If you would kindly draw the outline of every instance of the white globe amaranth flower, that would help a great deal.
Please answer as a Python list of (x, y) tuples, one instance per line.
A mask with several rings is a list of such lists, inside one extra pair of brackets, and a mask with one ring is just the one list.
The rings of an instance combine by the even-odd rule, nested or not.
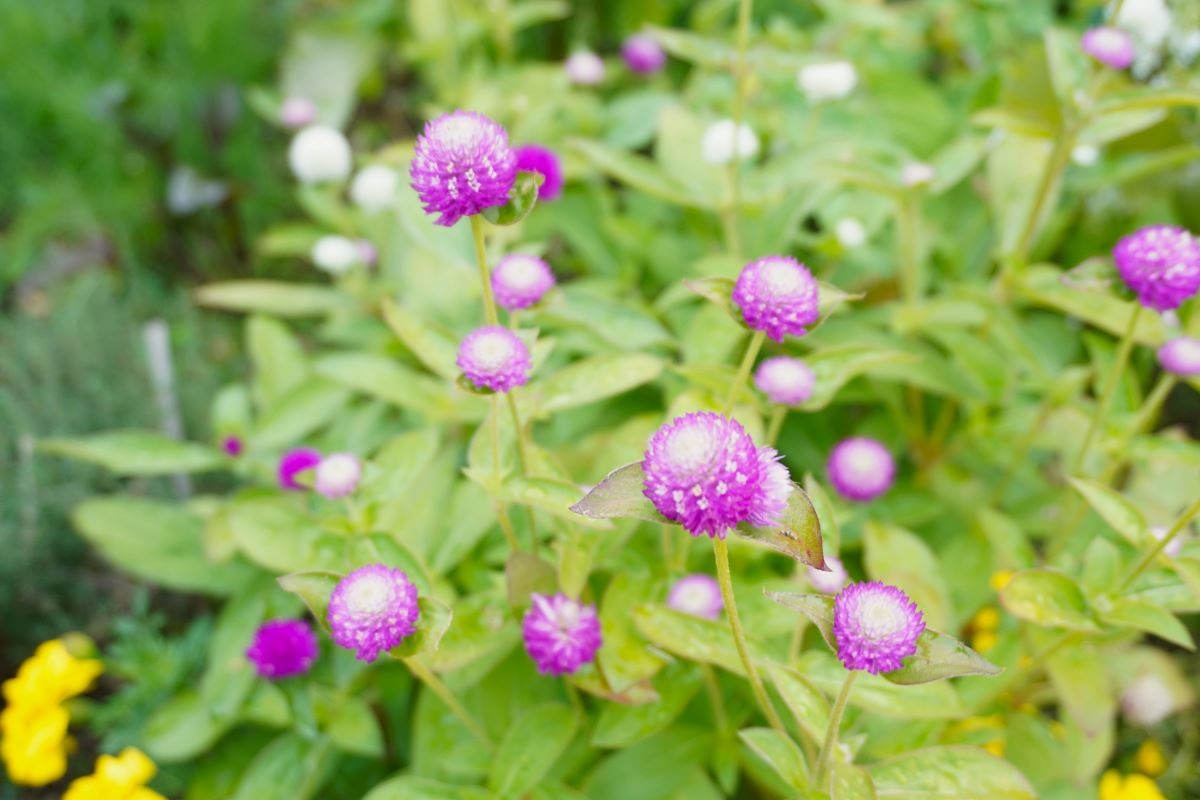
[(1071, 154), (1071, 158), (1072, 162), (1079, 166), (1088, 167), (1093, 166), (1100, 161), (1100, 150), (1096, 145), (1080, 144), (1073, 148)]
[(1136, 678), (1125, 688), (1121, 698), (1121, 707), (1126, 718), (1133, 723), (1145, 726), (1155, 725), (1164, 720), (1177, 710), (1175, 693), (1169, 685), (1156, 673), (1145, 673)]
[(927, 185), (933, 182), (936, 177), (936, 169), (932, 165), (922, 162), (918, 162), (914, 161), (906, 164), (902, 169), (901, 179), (903, 184), (908, 188)]
[(358, 242), (340, 235), (328, 235), (320, 238), (314, 245), (311, 252), (312, 261), (319, 269), (334, 275), (340, 275), (347, 272), (362, 261), (362, 253)]
[(867, 233), (865, 227), (858, 219), (848, 217), (840, 220), (836, 223), (834, 230), (836, 238), (842, 246), (848, 249), (855, 249), (862, 246), (867, 241)]
[(352, 168), (352, 152), (346, 137), (336, 128), (320, 125), (314, 125), (303, 129), (292, 140), (288, 153), (289, 166), (297, 179), (304, 183), (318, 183), (342, 181), (349, 176)]
[(582, 50), (571, 54), (564, 63), (564, 68), (569, 80), (573, 83), (581, 85), (596, 85), (603, 81), (605, 74), (605, 65), (602, 59), (592, 51)]
[(394, 207), (401, 176), (393, 169), (380, 163), (363, 167), (355, 176), (350, 187), (350, 197), (353, 203), (369, 214), (375, 214)]
[(858, 75), (854, 65), (846, 61), (834, 61), (809, 65), (800, 69), (797, 75), (797, 83), (800, 89), (811, 102), (821, 102), (841, 99), (850, 95), (858, 85)]
[(741, 161), (753, 158), (759, 151), (760, 145), (758, 137), (746, 123), (737, 124), (731, 119), (722, 119), (709, 126), (702, 138), (701, 147), (703, 160), (710, 165), (724, 165), (736, 160)]
[[(1172, 13), (1165, 0), (1125, 0), (1112, 23), (1117, 27), (1123, 29), (1136, 39), (1145, 49), (1158, 50), (1163, 46), (1171, 32), (1173, 24)], [(1115, 4), (1110, 7), (1110, 14)]]

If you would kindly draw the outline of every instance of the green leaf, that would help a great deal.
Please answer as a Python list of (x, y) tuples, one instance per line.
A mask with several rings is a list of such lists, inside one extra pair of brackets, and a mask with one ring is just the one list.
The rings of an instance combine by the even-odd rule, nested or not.
[(1028, 781), (1014, 766), (978, 748), (958, 746), (929, 748), (908, 753), (878, 762), (868, 767), (878, 797), (890, 800), (1008, 800), (1036, 800), (1037, 795)]
[(1062, 107), (1070, 108), (1076, 105), (1077, 92), (1083, 89), (1090, 73), (1088, 59), (1080, 45), (1078, 32), (1059, 28), (1048, 28), (1044, 33), (1044, 44), (1051, 78), (1055, 92)]
[(441, 380), (404, 366), (392, 359), (365, 352), (339, 352), (322, 357), (315, 365), (316, 372), (339, 384), (419, 414), (430, 420), (476, 421), (484, 418), (488, 404), (478, 396), (466, 393)]
[(423, 653), (436, 651), (453, 618), (453, 613), (449, 606), (437, 599), (422, 595), (418, 599), (419, 615), (415, 631), (403, 640), (401, 644), (386, 652), (390, 657), (401, 659)]
[(793, 484), (788, 499), (787, 507), (778, 525), (769, 527), (742, 525), (735, 530), (740, 536), (767, 546), (804, 564), (819, 569), (825, 569), (820, 523), (816, 512), (808, 496), (799, 486)]
[(505, 564), (507, 595), (510, 607), (516, 609), (527, 608), (531, 603), (531, 594), (553, 595), (557, 590), (557, 570), (548, 562), (536, 555), (519, 551), (510, 553)]
[(232, 718), (217, 719), (209, 712), (206, 701), (195, 690), (185, 689), (166, 703), (158, 707), (146, 722), (138, 742), (156, 762), (167, 764), (188, 761), (208, 751), (217, 741), (237, 721)]
[(604, 758), (585, 780), (582, 788), (589, 800), (661, 800), (669, 798), (690, 779), (695, 765), (710, 763), (715, 744), (712, 732), (699, 730), (693, 727), (681, 727), (668, 730)]
[(932, 628), (948, 627), (952, 619), (949, 591), (942, 576), (944, 572), (939, 561), (927, 544), (913, 533), (894, 525), (875, 522), (867, 522), (864, 539), (866, 570), (871, 578), (899, 587), (915, 601)]
[(1187, 627), (1171, 612), (1152, 603), (1142, 600), (1124, 598), (1117, 600), (1112, 608), (1099, 612), (1102, 622), (1119, 627), (1145, 631), (1190, 650), (1195, 650), (1195, 644)]
[(316, 284), (308, 285), (278, 281), (255, 280), (215, 282), (193, 290), (192, 296), (199, 305), (231, 311), (256, 312), (285, 317), (319, 316), (337, 312), (352, 310), (357, 306), (353, 298), (333, 288)]
[(835, 553), (840, 552), (840, 530), (835, 509), (826, 491), (820, 483), (811, 473), (806, 473), (803, 482), (803, 487), (818, 516), (824, 551)]
[(1069, 647), (1060, 648), (1046, 658), (1045, 667), (1061, 704), (1069, 716), (1090, 736), (1095, 735), (1111, 724), (1115, 711), (1114, 693), (1105, 660), (1098, 649), (1087, 643), (1077, 643)]
[(1140, 89), (1139, 90), (1113, 94), (1106, 97), (1095, 106), (1094, 113), (1098, 115), (1105, 115), (1147, 109), (1200, 106), (1200, 92), (1186, 89), (1169, 89), (1152, 91)]
[(626, 693), (638, 687), (649, 687), (649, 680), (663, 669), (665, 659), (646, 645), (643, 639), (636, 634), (631, 617), (635, 610), (644, 604), (656, 601), (664, 596), (666, 588), (661, 582), (627, 572), (623, 572), (614, 576), (605, 589), (599, 610), (604, 645), (598, 652), (596, 663), (609, 688), (615, 693)]
[[(637, 628), (652, 644), (681, 657), (697, 662), (713, 664), (736, 674), (744, 676), (744, 669), (737, 653), (727, 624), (696, 617), (658, 605), (652, 604), (636, 609), (632, 615)], [(748, 641), (746, 645), (755, 664), (767, 664), (771, 660), (755, 641)]]
[(615, 469), (569, 509), (576, 514), (596, 519), (634, 518), (646, 521), (663, 523), (667, 522), (643, 494), (645, 477), (641, 461)]
[(577, 724), (576, 717), (569, 707), (561, 705), (547, 705), (532, 709), (521, 716), (509, 730), (498, 746), (488, 781), (489, 790), (498, 798), (519, 798), (539, 784), (570, 744), (574, 736)]
[(820, 349), (804, 360), (814, 373), (815, 382), (812, 396), (800, 407), (806, 411), (818, 411), (827, 407), (834, 399), (841, 388), (853, 378), (870, 373), (876, 366), (905, 364), (919, 360), (919, 356), (912, 353), (881, 348), (873, 344), (851, 344)]
[(795, 719), (815, 741), (820, 741), (825, 734), (828, 725), (830, 710), (829, 703), (823, 694), (798, 672), (784, 667), (775, 667), (769, 670), (776, 687)]
[(487, 207), (481, 214), (490, 223), (501, 226), (513, 225), (523, 220), (533, 209), (537, 201), (538, 190), (544, 179), (541, 173), (534, 171), (519, 171), (509, 194), (508, 202), (501, 206)]
[(804, 757), (797, 746), (786, 735), (769, 728), (746, 728), (738, 732), (738, 737), (755, 753), (761, 758), (791, 787), (798, 790), (808, 789), (809, 777)]
[(474, 787), (453, 785), (426, 778), (411, 776), (398, 776), (378, 785), (365, 796), (362, 800), (490, 800), (492, 795), (481, 789)]
[(316, 712), (321, 729), (338, 748), (344, 752), (377, 759), (384, 756), (384, 742), (379, 722), (369, 703), (361, 697), (330, 691), (316, 694)]
[(731, 319), (741, 325), (742, 320), (740, 312), (733, 304), (731, 297), (735, 284), (734, 279), (723, 277), (708, 277), (704, 278), (683, 280), (682, 285), (691, 292), (713, 304), (728, 314)]
[(178, 473), (206, 471), (222, 468), (228, 462), (218, 451), (202, 445), (175, 440), (160, 434), (147, 431), (128, 430), (108, 432), (80, 438), (58, 438), (42, 440), (38, 448), (44, 452), (97, 464), (119, 475), (164, 475)]
[[(1058, 268), (1046, 265), (1035, 265), (1019, 273), (1020, 293), (1034, 304), (1051, 308), (1081, 320), (1116, 337), (1120, 337), (1128, 326), (1129, 318), (1135, 307), (1133, 302), (1123, 300), (1108, 292), (1087, 292), (1064, 285), (1061, 279), (1063, 274)], [(1158, 314), (1140, 314), (1134, 333), (1135, 342), (1145, 346), (1157, 346), (1165, 340), (1165, 332)]]
[(1138, 509), (1116, 491), (1097, 481), (1069, 478), (1072, 485), (1084, 498), (1092, 508), (1114, 530), (1136, 547), (1140, 547), (1147, 543), (1149, 536), (1147, 523)]
[(705, 208), (713, 208), (713, 198), (697, 197), (692, 195), (657, 164), (647, 158), (631, 154), (597, 141), (577, 139), (570, 142), (571, 148), (597, 169), (637, 191), (677, 205)]
[(842, 762), (836, 762), (833, 767), (831, 800), (876, 800), (877, 795), (873, 781), (866, 769)]
[(269, 317), (254, 314), (247, 320), (245, 335), (247, 352), (254, 367), (254, 387), (255, 395), (260, 406), (269, 407), (288, 393), (307, 376), (308, 369), (303, 348), (283, 323)]
[(696, 666), (685, 662), (675, 662), (666, 668), (654, 682), (659, 694), (658, 701), (637, 705), (605, 704), (596, 722), (591, 741), (593, 747), (606, 748), (625, 748), (662, 730), (677, 718), (699, 690), (702, 682), (700, 673)]
[(325, 738), (305, 739), (293, 733), (284, 733), (261, 751), (247, 769), (237, 791), (229, 800), (307, 800), (315, 796), (332, 770), (337, 756), (329, 740)]
[(460, 371), (456, 363), (458, 344), (451, 333), (438, 327), (389, 299), (385, 299), (381, 305), (383, 319), (410, 352), (430, 370), (445, 379), (453, 381), (458, 379)]
[(278, 582), (283, 589), (299, 597), (309, 609), (315, 621), (328, 632), (327, 612), (330, 596), (342, 576), (331, 572), (310, 571), (290, 574), (279, 577)]
[(540, 414), (548, 414), (593, 403), (617, 395), (653, 381), (662, 373), (664, 366), (662, 359), (641, 353), (619, 353), (596, 356), (575, 362), (529, 387), (528, 392), (537, 399), (531, 399)]
[(257, 587), (255, 591), (249, 591), (238, 594), (221, 610), (208, 643), (207, 667), (200, 683), (200, 693), (206, 707), (212, 716), (219, 719), (233, 717), (239, 713), (257, 678), (245, 654), (247, 643), (251, 641), (258, 626), (268, 617), (268, 593)]
[(269, 497), (256, 497), (250, 499), (236, 500), (228, 506), (225, 515), (226, 524), (236, 546), (249, 560), (273, 572), (282, 573), (316, 570), (345, 571), (345, 546), (343, 537), (324, 532), (306, 511), (291, 502), (291, 498)]
[(350, 392), (334, 383), (320, 378), (310, 378), (294, 388), (261, 415), (251, 435), (252, 445), (257, 448), (268, 449), (292, 446), (326, 425), (345, 408), (350, 398)]
[(1008, 611), (1018, 617), (1039, 625), (1064, 628), (1085, 632), (1096, 632), (1098, 628), (1093, 620), (1086, 598), (1078, 585), (1065, 574), (1047, 569), (1032, 569), (1016, 573), (1000, 593), (1001, 602)]
[(585, 520), (579, 520), (571, 504), (579, 495), (579, 486), (554, 478), (528, 478), (514, 477), (505, 481), (502, 487), (501, 499), (508, 502), (543, 510), (555, 515), (589, 527), (607, 528), (609, 524)]
[(348, 571), (372, 564), (382, 563), (389, 567), (401, 569), (422, 595), (431, 595), (433, 591), (433, 581), (424, 563), (403, 544), (387, 533), (372, 533), (350, 537), (346, 565)]
[[(849, 704), (880, 716), (904, 720), (928, 720), (960, 718), (968, 713), (951, 683), (946, 681), (913, 685), (900, 685), (889, 682), (885, 676), (878, 676), (863, 672), (859, 674), (851, 693)], [(812, 650), (803, 654), (793, 666), (813, 684), (829, 696), (837, 693), (844, 682), (846, 670), (832, 654), (824, 651)]]

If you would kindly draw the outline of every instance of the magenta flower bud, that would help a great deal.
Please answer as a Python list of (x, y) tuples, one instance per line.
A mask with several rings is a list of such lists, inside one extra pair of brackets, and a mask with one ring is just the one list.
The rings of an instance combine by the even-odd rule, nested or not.
[(315, 468), (320, 462), (322, 457), (319, 451), (311, 448), (297, 448), (285, 452), (279, 462), (277, 470), (278, 483), (283, 490), (302, 491), (306, 488), (296, 480), (299, 473)]
[(755, 386), (773, 403), (788, 406), (798, 406), (807, 401), (812, 395), (815, 383), (815, 376), (811, 368), (802, 360), (786, 356), (779, 356), (764, 360), (757, 369), (754, 376)]
[(503, 257), (492, 270), (491, 282), (496, 301), (502, 307), (510, 312), (526, 308), (538, 302), (548, 290), (555, 285), (555, 278), (549, 266), (544, 260), (528, 254), (514, 253)]
[(1117, 70), (1127, 69), (1133, 62), (1136, 54), (1133, 41), (1129, 34), (1117, 28), (1109, 27), (1098, 27), (1085, 32), (1081, 38), (1082, 50), (1093, 58), (1111, 68)]
[(890, 672), (901, 668), (903, 659), (916, 653), (918, 639), (926, 628), (921, 612), (905, 593), (896, 587), (874, 581), (849, 585), (838, 594), (834, 603), (834, 624), (833, 629), (839, 659), (848, 670), (864, 670), (874, 674)]
[(694, 616), (709, 619), (719, 618), (725, 606), (719, 583), (708, 574), (692, 574), (682, 578), (675, 583), (670, 590), (667, 600), (668, 607)]
[(605, 74), (605, 66), (603, 60), (592, 51), (576, 51), (564, 62), (564, 68), (569, 80), (573, 83), (581, 85), (596, 85), (603, 81)]
[(1116, 267), (1123, 281), (1136, 295), (1141, 305), (1160, 311), (1173, 310), (1200, 290), (1200, 245), (1189, 231), (1179, 227), (1164, 225), (1155, 225), (1142, 228), (1120, 240), (1114, 248), (1113, 254)]
[(312, 124), (317, 118), (318, 110), (316, 106), (310, 99), (300, 96), (292, 96), (285, 99), (281, 105), (279, 112), (279, 120), (281, 124), (290, 129), (298, 129)]
[(418, 195), (427, 214), (439, 214), (434, 224), (451, 227), (462, 217), (478, 214), (488, 208), (506, 205), (517, 171), (516, 155), (508, 145), (508, 134), (502, 126), (482, 114), (461, 110), (445, 114), (428, 123), (417, 141), (410, 171), (411, 185)]
[(231, 457), (237, 457), (244, 451), (244, 444), (240, 437), (231, 435), (226, 437), (222, 440), (221, 447), (224, 453)]
[(245, 655), (260, 676), (271, 679), (280, 679), (306, 673), (318, 656), (318, 639), (308, 623), (293, 619), (268, 620), (258, 628)]
[(532, 367), (531, 356), (525, 343), (509, 329), (496, 325), (477, 328), (465, 337), (459, 348), (456, 363), (468, 380), (476, 387), (503, 393), (527, 383)]
[(828, 476), (836, 491), (847, 500), (862, 502), (870, 501), (886, 492), (892, 484), (896, 469), (894, 459), (884, 445), (877, 440), (865, 437), (853, 437), (841, 441), (831, 452), (827, 465)]
[(524, 617), (522, 626), (524, 642), (527, 652), (541, 674), (560, 675), (573, 673), (592, 660), (602, 644), (601, 626), (594, 606), (584, 604), (561, 593), (551, 596), (533, 593), (531, 607)]
[(540, 202), (553, 201), (561, 195), (564, 179), (560, 160), (552, 150), (538, 145), (525, 145), (515, 149), (518, 171), (535, 172), (542, 174), (543, 181), (539, 187), (537, 197)]
[(316, 468), (314, 482), (315, 489), (321, 494), (330, 499), (335, 499), (347, 496), (355, 491), (361, 476), (361, 463), (356, 456), (346, 453), (336, 453), (322, 458)]
[(394, 648), (415, 631), (419, 613), (417, 590), (403, 571), (379, 563), (356, 569), (340, 580), (331, 594), (327, 615), (333, 641), (341, 647), (354, 651), (358, 660), (372, 662), (383, 652)]
[(1200, 376), (1200, 339), (1185, 337), (1178, 337), (1168, 341), (1159, 347), (1157, 353), (1158, 361), (1164, 370), (1180, 377), (1195, 377)]
[(784, 256), (768, 256), (746, 264), (739, 275), (732, 293), (732, 300), (740, 309), (746, 325), (754, 330), (763, 331), (774, 340), (782, 342), (786, 335), (802, 336), (807, 332), (806, 327), (819, 319), (819, 293), (817, 281), (805, 266), (793, 258)]
[(816, 590), (825, 594), (837, 594), (848, 584), (849, 576), (842, 562), (835, 556), (825, 555), (825, 561), (828, 571), (819, 570), (811, 566), (806, 567), (807, 575), (810, 582)]
[(644, 457), (645, 480), (643, 493), (664, 517), (680, 524), (692, 535), (724, 538), (727, 531), (744, 522), (760, 526), (775, 525), (785, 509), (792, 486), (788, 471), (779, 461), (780, 456), (773, 448), (756, 446), (738, 421), (713, 412), (697, 412), (683, 415), (662, 426), (650, 439)]
[(627, 38), (623, 44), (621, 54), (626, 64), (631, 71), (641, 74), (652, 74), (661, 71), (666, 63), (667, 57), (660, 44), (650, 36), (642, 34), (637, 34)]

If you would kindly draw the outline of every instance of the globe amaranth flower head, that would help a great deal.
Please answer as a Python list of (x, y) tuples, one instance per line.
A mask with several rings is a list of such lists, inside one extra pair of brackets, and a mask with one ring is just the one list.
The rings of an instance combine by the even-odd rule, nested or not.
[(310, 254), (315, 266), (325, 272), (335, 276), (345, 274), (357, 265), (363, 263), (363, 254), (359, 243), (347, 237), (339, 235), (326, 235), (319, 238), (314, 244)]
[(351, 183), (349, 192), (351, 201), (368, 214), (375, 214), (394, 207), (401, 178), (396, 171), (390, 167), (382, 164), (371, 164), (361, 169), (355, 176)]
[(879, 441), (866, 437), (852, 437), (839, 442), (830, 454), (827, 464), (828, 476), (836, 491), (847, 500), (865, 502), (880, 496), (890, 488), (895, 476), (895, 462), (887, 448)]
[(312, 448), (295, 448), (284, 453), (278, 463), (277, 476), (280, 487), (286, 490), (302, 491), (306, 488), (296, 480), (299, 473), (315, 468), (320, 462), (322, 457), (320, 452)]
[(462, 217), (478, 214), (488, 208), (506, 204), (517, 173), (517, 156), (509, 146), (507, 132), (501, 125), (480, 113), (458, 110), (441, 116), (428, 123), (417, 140), (410, 172), (411, 183), (427, 213), (439, 215), (434, 224), (451, 227)]
[(250, 645), (246, 652), (246, 656), (260, 676), (271, 679), (278, 679), (306, 673), (318, 656), (318, 640), (310, 625), (305, 621), (293, 619), (278, 619), (265, 622), (258, 628)]
[(479, 327), (466, 336), (459, 347), (456, 363), (468, 380), (478, 388), (485, 388), (497, 392), (506, 392), (527, 382), (532, 368), (531, 356), (525, 343), (514, 333), (508, 329), (497, 325)]
[(815, 376), (811, 368), (803, 361), (797, 358), (786, 356), (777, 356), (763, 360), (755, 371), (754, 380), (755, 386), (773, 403), (788, 406), (799, 406), (811, 397), (815, 384)]
[(916, 653), (918, 639), (925, 629), (922, 613), (905, 593), (896, 587), (874, 581), (865, 583), (854, 583), (841, 590), (835, 599), (833, 632), (836, 641), (838, 658), (847, 669), (868, 671), (873, 674), (890, 672), (901, 668), (903, 659)]
[(858, 74), (853, 64), (845, 61), (837, 61), (807, 65), (800, 69), (797, 75), (798, 86), (811, 102), (816, 103), (844, 98), (853, 92), (858, 83)]
[(793, 258), (785, 256), (767, 256), (747, 264), (739, 274), (732, 293), (732, 300), (740, 309), (746, 325), (754, 330), (763, 331), (774, 340), (782, 342), (786, 335), (803, 336), (807, 331), (806, 327), (813, 324), (819, 319), (819, 291), (817, 282), (807, 267)]
[(538, 189), (537, 197), (540, 202), (554, 201), (561, 196), (564, 180), (561, 163), (557, 155), (550, 149), (537, 145), (522, 145), (515, 149), (518, 171), (536, 172), (542, 175), (543, 180)]
[(731, 119), (721, 119), (711, 124), (704, 132), (701, 142), (701, 155), (705, 163), (716, 166), (752, 159), (759, 151), (760, 143), (757, 135), (751, 127), (744, 123), (736, 123)]
[(653, 37), (643, 34), (637, 34), (627, 38), (623, 43), (621, 54), (623, 59), (630, 70), (640, 74), (651, 74), (661, 71), (667, 62), (667, 57), (660, 44)]
[(301, 96), (289, 96), (282, 102), (279, 112), (279, 120), (281, 124), (290, 129), (302, 128), (316, 121), (318, 110), (316, 106), (309, 98)]
[(221, 444), (221, 448), (224, 453), (231, 457), (237, 457), (244, 451), (244, 444), (241, 438), (234, 435), (223, 437)]
[(588, 605), (560, 593), (550, 596), (533, 593), (531, 606), (523, 620), (522, 630), (526, 649), (541, 674), (560, 675), (573, 673), (592, 660), (602, 644), (601, 626), (594, 606)]
[(358, 485), (361, 476), (362, 468), (360, 460), (351, 453), (336, 453), (322, 458), (317, 465), (314, 478), (314, 486), (317, 492), (328, 498), (333, 499), (344, 497), (354, 492)]
[(532, 255), (520, 253), (514, 253), (506, 256), (499, 261), (492, 271), (491, 282), (497, 303), (509, 312), (526, 308), (538, 302), (551, 287), (555, 286), (555, 278), (549, 266), (544, 260)]
[(849, 576), (841, 560), (834, 556), (826, 555), (824, 558), (828, 571), (823, 571), (810, 566), (806, 567), (807, 576), (810, 582), (817, 591), (827, 594), (837, 594), (848, 584)]
[(581, 50), (571, 54), (564, 63), (564, 69), (568, 78), (572, 83), (580, 85), (596, 85), (603, 81), (606, 71), (604, 62), (596, 53), (586, 50)]
[(1164, 370), (1180, 377), (1195, 377), (1200, 376), (1200, 339), (1188, 337), (1178, 337), (1168, 341), (1159, 347), (1157, 354), (1158, 361)]
[(301, 130), (293, 139), (289, 147), (288, 158), (293, 174), (303, 183), (319, 183), (340, 181), (349, 176), (352, 166), (352, 153), (349, 143), (341, 131), (328, 126), (312, 125)]
[(1116, 70), (1126, 70), (1134, 61), (1136, 53), (1133, 41), (1129, 34), (1117, 28), (1109, 27), (1098, 27), (1084, 33), (1081, 40), (1082, 49), (1094, 59)]
[(779, 454), (771, 447), (757, 447), (738, 421), (713, 412), (698, 412), (683, 415), (662, 426), (649, 440), (643, 463), (645, 478), (643, 493), (663, 516), (682, 525), (691, 535), (724, 538), (727, 531), (744, 522), (760, 526), (775, 525), (786, 507), (791, 488), (789, 472), (779, 461)]
[(419, 613), (417, 589), (402, 570), (388, 567), (382, 564), (373, 564), (356, 569), (340, 580), (331, 594), (327, 615), (333, 641), (341, 647), (355, 651), (357, 660), (372, 662), (383, 652), (394, 648), (415, 631)]
[(1120, 240), (1114, 248), (1113, 254), (1116, 267), (1123, 281), (1136, 295), (1141, 305), (1160, 311), (1173, 310), (1200, 290), (1200, 245), (1190, 232), (1180, 227), (1164, 225), (1155, 225), (1142, 228)]
[(711, 576), (701, 573), (697, 573), (680, 578), (670, 589), (667, 600), (668, 607), (697, 617), (711, 619), (718, 619), (725, 606), (719, 583)]

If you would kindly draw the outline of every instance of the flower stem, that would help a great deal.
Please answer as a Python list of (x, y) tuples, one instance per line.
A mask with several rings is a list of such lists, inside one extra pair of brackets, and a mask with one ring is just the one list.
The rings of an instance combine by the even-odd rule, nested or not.
[(504, 503), (499, 499), (503, 483), (502, 459), (499, 432), (499, 403), (497, 395), (493, 395), (489, 417), (489, 425), (492, 443), (493, 455), (493, 500), (498, 522), (512, 551), (518, 551), (520, 547), (510, 520)]
[(712, 538), (719, 583), (736, 648), (757, 701), (772, 728), (781, 733), (787, 735), (781, 720), (772, 704), (760, 677), (749, 655), (744, 632), (737, 608), (729, 562), (727, 544), (723, 538)]
[(766, 435), (766, 443), (771, 446), (775, 445), (780, 432), (788, 412), (788, 407), (783, 405), (776, 405), (773, 409), (769, 422)]
[(513, 424), (519, 464), (522, 474), (528, 476), (530, 465), (524, 429), (521, 424), (518, 408), (511, 392), (507, 392), (505, 396)]
[(1156, 542), (1155, 546), (1148, 551), (1123, 580), (1118, 589), (1119, 592), (1126, 588), (1151, 565), (1158, 556), (1170, 543), (1200, 512), (1200, 500), (1195, 500), (1176, 521), (1162, 538)]
[(480, 275), (482, 293), (484, 306), (485, 318), (489, 325), (497, 325), (499, 320), (491, 285), (490, 274), (487, 260), (482, 216), (474, 215), (470, 219), (472, 233)]
[(916, 303), (922, 291), (920, 209), (916, 195), (909, 195), (900, 200), (897, 218), (897, 225), (901, 286), (904, 301), (908, 304)]
[(820, 791), (825, 785), (828, 777), (833, 751), (836, 746), (837, 736), (854, 681), (858, 675), (857, 671), (849, 671), (843, 683), (830, 714), (828, 726), (817, 764), (815, 784)]
[(732, 409), (739, 390), (747, 381), (756, 358), (764, 342), (766, 335), (763, 331), (755, 331), (746, 349), (734, 380), (731, 386), (723, 407), (722, 413), (727, 416)]
[(715, 673), (710, 665), (702, 663), (700, 667), (706, 687), (716, 726), (719, 734), (725, 734), (729, 729), (728, 717), (725, 708), (719, 684)]
[(1134, 341), (1137, 324), (1143, 307), (1138, 303), (1130, 315), (1128, 323), (1121, 340), (1115, 362), (1098, 399), (1088, 428), (1083, 441), (1072, 464), (1071, 473), (1076, 475), (1083, 465), (1117, 386), (1122, 373), (1128, 361)]
[(1054, 141), (1053, 148), (1037, 189), (1033, 203), (1021, 229), (1021, 233), (1017, 241), (1014, 256), (1005, 266), (1020, 271), (1027, 265), (1030, 251), (1033, 245), (1045, 207), (1067, 166), (1076, 137), (1076, 128), (1071, 125), (1060, 131)]
[(461, 704), (445, 684), (424, 664), (416, 658), (404, 658), (403, 661), (415, 677), (428, 687), (439, 698), (476, 738), (490, 749), (494, 745), (484, 729)]
[(735, 92), (732, 118), (734, 123), (733, 146), (733, 156), (727, 167), (730, 197), (729, 204), (723, 214), (727, 245), (735, 257), (741, 257), (741, 243), (739, 230), (740, 196), (740, 155), (738, 151), (739, 135), (746, 102), (746, 66), (745, 61), (748, 45), (752, 0), (739, 0), (737, 20), (736, 59), (734, 70)]

